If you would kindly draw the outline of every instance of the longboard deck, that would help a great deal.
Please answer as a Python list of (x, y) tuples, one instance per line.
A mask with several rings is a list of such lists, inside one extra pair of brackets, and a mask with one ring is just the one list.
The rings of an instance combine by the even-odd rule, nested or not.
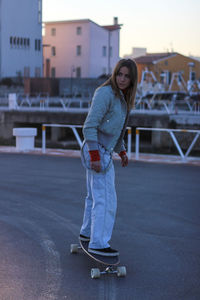
[(96, 254), (95, 254), (88, 252), (88, 248), (89, 242), (83, 241), (80, 240), (80, 245), (84, 252), (93, 259), (98, 262), (104, 265), (111, 266), (115, 266), (119, 264), (120, 262), (119, 256), (104, 256)]

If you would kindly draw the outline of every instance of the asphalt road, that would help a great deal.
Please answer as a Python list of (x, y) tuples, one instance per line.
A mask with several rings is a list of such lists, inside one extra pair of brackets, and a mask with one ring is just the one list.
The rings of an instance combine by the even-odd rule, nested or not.
[(200, 167), (194, 166), (131, 162), (127, 168), (121, 168), (119, 162), (115, 160), (116, 174), (116, 185), (118, 197), (118, 212), (111, 245), (120, 250), (121, 265), (127, 266), (127, 277), (118, 279), (116, 275), (108, 275), (96, 280), (90, 278), (90, 269), (97, 265), (82, 253), (75, 255), (70, 254), (70, 243), (76, 243), (82, 218), (86, 190), (85, 185), (85, 173), (79, 158), (71, 158), (51, 156), (12, 154), (0, 154), (0, 300), (87, 300), (200, 300), (200, 294), (200, 175)]

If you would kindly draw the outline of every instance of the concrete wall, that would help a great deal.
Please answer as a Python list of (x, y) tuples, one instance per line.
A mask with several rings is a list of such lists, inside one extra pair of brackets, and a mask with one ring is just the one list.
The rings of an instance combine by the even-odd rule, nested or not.
[[(12, 138), (12, 129), (15, 127), (19, 127), (24, 126), (33, 127), (37, 126), (41, 135), (41, 126), (43, 123), (56, 124), (60, 124), (83, 125), (87, 113), (48, 112), (32, 111), (27, 112), (13, 111), (6, 112), (0, 111), (0, 141), (5, 140), (9, 142)], [(161, 115), (155, 114), (142, 114), (135, 111), (130, 117), (128, 125), (132, 127), (133, 139), (134, 144), (135, 130), (136, 126), (144, 127), (171, 128), (171, 127), (175, 128), (200, 129), (200, 120), (198, 116), (189, 118), (180, 117), (178, 116), (175, 120), (175, 116), (171, 117), (166, 114)], [(168, 133), (153, 133), (149, 132), (148, 133), (141, 132), (140, 138), (142, 143), (149, 144), (149, 148), (157, 149), (158, 150), (162, 148), (168, 149), (167, 151), (171, 152), (172, 147), (174, 147), (173, 142)], [(194, 134), (182, 133), (176, 134), (176, 135), (180, 144), (184, 149), (188, 148), (194, 138)], [(55, 141), (63, 135), (63, 129), (51, 130), (51, 140)], [(194, 149), (200, 152), (200, 138), (195, 145)], [(178, 155), (177, 150), (175, 151)]]

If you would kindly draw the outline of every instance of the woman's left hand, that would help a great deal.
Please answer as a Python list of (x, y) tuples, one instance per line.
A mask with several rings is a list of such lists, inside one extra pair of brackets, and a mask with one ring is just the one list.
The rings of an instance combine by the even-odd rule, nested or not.
[(121, 159), (121, 163), (122, 167), (126, 167), (128, 164), (128, 157), (126, 154), (122, 156)]

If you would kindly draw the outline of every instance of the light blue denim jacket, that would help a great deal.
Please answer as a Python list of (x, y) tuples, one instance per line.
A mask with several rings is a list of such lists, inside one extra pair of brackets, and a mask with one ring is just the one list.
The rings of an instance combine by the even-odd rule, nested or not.
[(88, 145), (89, 150), (94, 150), (98, 149), (98, 143), (105, 147), (108, 151), (112, 152), (114, 151), (118, 153), (123, 150), (125, 150), (124, 142), (123, 139), (127, 124), (128, 120), (127, 104), (124, 98), (123, 93), (121, 93), (121, 98), (116, 97), (110, 85), (109, 86), (99, 87), (95, 92), (93, 97), (91, 106), (83, 127), (83, 133), (85, 141)]

